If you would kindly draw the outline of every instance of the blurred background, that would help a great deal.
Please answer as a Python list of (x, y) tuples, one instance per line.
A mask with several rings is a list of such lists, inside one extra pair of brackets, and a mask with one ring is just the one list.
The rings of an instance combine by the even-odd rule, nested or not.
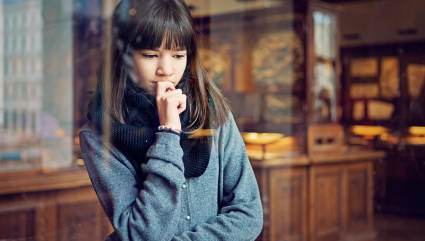
[[(425, 0), (188, 0), (199, 36), (200, 56), (211, 80), (217, 84), (228, 99), (245, 142), (261, 193), (264, 211), (264, 229), (258, 240), (313, 241), (363, 240), (367, 241), (423, 241), (425, 236), (425, 17)], [(103, 64), (107, 62), (111, 11), (119, 0), (0, 0), (0, 240), (102, 240), (112, 230), (97, 200), (85, 170), (79, 147), (78, 130), (85, 123), (88, 101), (94, 90)]]

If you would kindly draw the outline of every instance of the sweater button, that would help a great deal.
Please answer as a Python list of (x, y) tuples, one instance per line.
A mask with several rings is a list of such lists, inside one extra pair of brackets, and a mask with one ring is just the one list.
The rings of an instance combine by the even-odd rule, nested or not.
[(189, 216), (190, 215), (186, 216), (186, 220), (190, 220), (192, 218)]
[(183, 190), (184, 189), (187, 187), (186, 183), (183, 183), (182, 186)]

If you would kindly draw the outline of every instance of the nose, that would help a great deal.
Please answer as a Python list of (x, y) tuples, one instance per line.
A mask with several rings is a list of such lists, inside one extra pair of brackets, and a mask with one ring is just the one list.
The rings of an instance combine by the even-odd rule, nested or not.
[(168, 76), (172, 75), (173, 71), (172, 63), (171, 59), (166, 56), (161, 57), (163, 58), (159, 58), (158, 66), (157, 67), (156, 74), (160, 76)]

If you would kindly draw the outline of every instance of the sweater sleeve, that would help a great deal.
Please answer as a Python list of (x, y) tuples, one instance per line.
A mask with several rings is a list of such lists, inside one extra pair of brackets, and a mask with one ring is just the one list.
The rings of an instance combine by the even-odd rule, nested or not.
[(207, 240), (211, 241), (218, 240), (234, 241), (251, 240), (255, 240), (262, 230), (263, 220), (263, 213), (259, 191), (255, 176), (246, 153), (245, 145), (231, 114), (228, 121), (219, 132), (219, 138), (218, 142), (221, 162), (223, 166), (223, 197), (220, 210), (218, 215), (209, 219), (204, 223), (195, 226), (192, 230), (181, 233), (173, 237), (174, 241), (192, 240), (201, 241)]
[(149, 240), (154, 241), (169, 240), (176, 234), (181, 208), (181, 199), (182, 191), (180, 187), (185, 181), (183, 164), (182, 160), (183, 152), (179, 143), (180, 137), (174, 134), (162, 132), (156, 134), (156, 141), (147, 152), (148, 162), (142, 165), (142, 171), (145, 175), (143, 182), (140, 181), (135, 169), (127, 158), (115, 148), (103, 144), (101, 139), (90, 130), (80, 131), (80, 141), (84, 159), (89, 176), (98, 197), (115, 230), (115, 234), (121, 241), (132, 241)]

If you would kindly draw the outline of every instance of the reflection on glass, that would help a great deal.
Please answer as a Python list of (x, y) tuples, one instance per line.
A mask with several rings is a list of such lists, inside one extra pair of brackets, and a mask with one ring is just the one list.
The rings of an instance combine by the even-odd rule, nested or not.
[(201, 48), (199, 51), (200, 58), (202, 62), (205, 67), (211, 81), (212, 81), (219, 87), (223, 90), (229, 89), (229, 85), (230, 81), (229, 76), (231, 70), (228, 55), (229, 57), (229, 52), (230, 46), (224, 44), (221, 45), (216, 47), (218, 51), (214, 51), (210, 48)]
[[(0, 68), (0, 136), (0, 165), (2, 171), (22, 170), (32, 168), (53, 168), (70, 166), (72, 161), (72, 115), (73, 111), (72, 102), (72, 17), (70, 8), (61, 8), (57, 11), (58, 4), (53, 3), (47, 4), (40, 0), (32, 1), (1, 1), (0, 15), (1, 25), (0, 43), (2, 43)], [(44, 12), (49, 12), (50, 14), (41, 17)]]
[(260, 35), (253, 45), (252, 54), (252, 78), (257, 88), (274, 92), (291, 89), (294, 84), (294, 82), (303, 77), (301, 73), (295, 71), (299, 70), (304, 61), (303, 56), (303, 48), (301, 40), (293, 30), (289, 31), (274, 32)]
[(328, 123), (337, 121), (337, 86), (336, 65), (337, 49), (336, 36), (337, 31), (336, 28), (337, 20), (335, 15), (325, 11), (315, 10), (312, 17), (313, 21), (313, 35), (314, 39), (313, 43), (314, 55), (312, 70), (314, 78), (314, 83), (312, 87), (314, 95), (313, 107), (314, 111), (313, 120), (317, 123)]
[(319, 11), (314, 11), (313, 15), (314, 27), (314, 36), (315, 54), (320, 57), (328, 59), (335, 59), (336, 55), (336, 20), (334, 16), (325, 12)]
[(395, 97), (399, 96), (399, 62), (397, 58), (393, 57), (382, 58), (381, 65), (380, 86), (381, 92), (381, 96), (385, 98), (386, 97), (388, 98)]
[(316, 77), (315, 82), (315, 90), (317, 97), (315, 103), (315, 107), (316, 121), (323, 122), (331, 122), (336, 120), (336, 84), (336, 78), (334, 69), (332, 65), (328, 63), (319, 63), (315, 65), (314, 73)]
[[(188, 1), (194, 5), (194, 15), (201, 19), (209, 13), (208, 26), (204, 26), (200, 19), (198, 28), (202, 31), (201, 54), (205, 67), (213, 80), (217, 82), (228, 99), (236, 120), (241, 131), (253, 133), (247, 142), (249, 149), (255, 149), (257, 144), (263, 140), (259, 136), (262, 132), (262, 137), (267, 136), (282, 135), (295, 139), (299, 146), (304, 144), (299, 140), (304, 138), (302, 133), (305, 117), (303, 106), (305, 99), (305, 44), (302, 29), (295, 27), (302, 23), (299, 19), (296, 20), (292, 1), (254, 1), (244, 2), (232, 1), (224, 3), (212, 3), (208, 6), (204, 6), (205, 2)], [(281, 155), (288, 152), (299, 151), (304, 148), (282, 148), (278, 151)], [(269, 145), (277, 145), (274, 149), (278, 150), (277, 146), (283, 147), (279, 141), (272, 144), (267, 144), (267, 151), (272, 150)]]

